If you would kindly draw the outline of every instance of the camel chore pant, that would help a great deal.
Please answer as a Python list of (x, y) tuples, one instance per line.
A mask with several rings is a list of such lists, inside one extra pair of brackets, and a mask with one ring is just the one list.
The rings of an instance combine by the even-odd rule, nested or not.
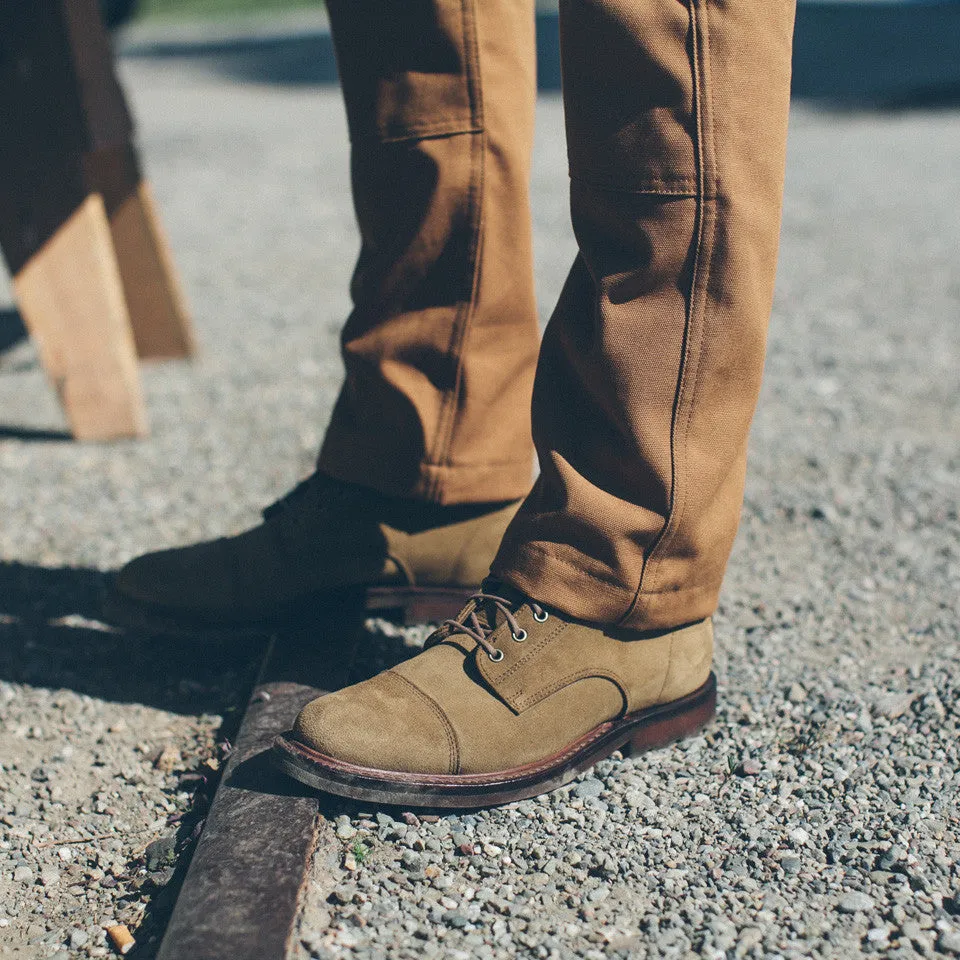
[(391, 494), (448, 503), (507, 501), (525, 496), (532, 484), (534, 452), (530, 424), (531, 393), (539, 342), (533, 275), (529, 185), (536, 91), (534, 13), (531, 0), (327, 0), (351, 135), (352, 188), (362, 245), (351, 288), (354, 308), (341, 337), (347, 375), (320, 453), (319, 468), (326, 473)]
[[(748, 432), (759, 390), (775, 275), (783, 187), (794, 0), (561, 0), (561, 45), (573, 227), (580, 247), (539, 351), (532, 405), (532, 430), (542, 471), (502, 543), (491, 573), (544, 603), (590, 622), (645, 629), (675, 626), (713, 613), (742, 504)], [(392, 493), (452, 503), (504, 499), (525, 492), (529, 451), (528, 393), (535, 346), (526, 185), (532, 125), (532, 12), (526, 0), (334, 1), (330, 5), (352, 132), (354, 183), (363, 244), (353, 290), (356, 307), (343, 334), (348, 376), (320, 457), (321, 470)]]

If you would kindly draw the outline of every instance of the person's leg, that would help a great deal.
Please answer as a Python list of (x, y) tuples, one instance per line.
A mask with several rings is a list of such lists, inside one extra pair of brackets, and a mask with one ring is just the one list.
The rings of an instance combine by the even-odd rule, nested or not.
[(794, 0), (741, 3), (665, 0), (561, 0), (572, 215), (580, 250), (544, 339), (536, 379), (533, 420), (542, 473), (506, 536), (491, 572), (533, 597), (546, 599), (576, 618), (640, 629), (670, 627), (712, 614), (738, 523), (745, 471), (747, 436), (760, 384), (774, 283), (782, 197)]
[(529, 411), (538, 340), (533, 284), (528, 185), (536, 91), (533, 0), (329, 0), (351, 134), (354, 193), (362, 246), (352, 285), (354, 308), (342, 336), (347, 376), (324, 441), (315, 476), (265, 513), (264, 523), (238, 536), (140, 556), (119, 571), (105, 607), (104, 618), (123, 625), (186, 630), (282, 621), (318, 592), (363, 584), (371, 609), (405, 609), (408, 620), (452, 615), (485, 575), (507, 524), (532, 482), (533, 451)]
[(362, 245), (352, 285), (354, 308), (342, 335), (346, 377), (317, 464), (323, 473), (391, 495), (449, 504), (515, 499), (529, 492), (534, 462), (528, 410), (538, 343), (534, 294), (528, 187), (535, 101), (535, 58), (533, 2), (519, 0), (329, 0), (330, 12), (351, 133), (353, 189)]
[(645, 750), (697, 730), (712, 715), (715, 697), (710, 619), (736, 526), (742, 493), (747, 433), (759, 386), (776, 262), (788, 109), (793, 0), (561, 0), (562, 47), (573, 219), (580, 249), (541, 350), (532, 414), (543, 474), (508, 531), (484, 590), (413, 659), (389, 672), (308, 705), (275, 753), (281, 767), (305, 783), (361, 799), (440, 805), (480, 805), (518, 799), (559, 785), (599, 758), (626, 744)]

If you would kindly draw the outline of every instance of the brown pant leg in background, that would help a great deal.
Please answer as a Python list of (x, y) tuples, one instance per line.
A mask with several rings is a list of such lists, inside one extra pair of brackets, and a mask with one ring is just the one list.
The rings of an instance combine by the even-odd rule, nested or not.
[(523, 497), (532, 483), (533, 447), (530, 428), (530, 400), (538, 346), (528, 189), (536, 96), (533, 0), (328, 0), (351, 136), (353, 190), (363, 244), (352, 285), (354, 309), (341, 336), (347, 375), (318, 459), (321, 472), (389, 494), (445, 503), (497, 501)]
[(535, 598), (589, 621), (639, 628), (667, 627), (703, 617), (713, 612), (741, 509), (748, 431), (760, 385), (779, 234), (787, 121), (794, 0), (561, 0), (561, 34), (573, 222), (580, 250), (546, 334), (537, 370), (532, 423), (543, 472), (504, 540), (493, 571)]

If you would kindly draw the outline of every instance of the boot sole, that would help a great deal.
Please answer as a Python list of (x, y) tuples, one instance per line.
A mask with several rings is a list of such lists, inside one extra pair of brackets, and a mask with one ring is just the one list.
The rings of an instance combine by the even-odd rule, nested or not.
[(209, 638), (235, 638), (242, 635), (260, 635), (311, 621), (322, 617), (325, 604), (340, 603), (349, 592), (363, 593), (364, 608), (370, 614), (405, 625), (432, 623), (455, 617), (479, 587), (452, 586), (448, 587), (359, 586), (315, 593), (299, 600), (268, 618), (257, 620), (218, 621), (188, 616), (130, 598), (109, 584), (101, 599), (101, 618), (108, 624), (126, 629), (175, 636), (205, 636)]
[(378, 770), (350, 764), (320, 753), (284, 735), (275, 739), (270, 759), (282, 772), (314, 789), (350, 799), (386, 805), (465, 809), (492, 806), (522, 800), (557, 789), (618, 749), (631, 756), (662, 747), (695, 734), (713, 719), (716, 709), (716, 677), (712, 672), (705, 684), (687, 696), (628, 715), (622, 719), (601, 724), (554, 755), (531, 764), (487, 774), (431, 775)]

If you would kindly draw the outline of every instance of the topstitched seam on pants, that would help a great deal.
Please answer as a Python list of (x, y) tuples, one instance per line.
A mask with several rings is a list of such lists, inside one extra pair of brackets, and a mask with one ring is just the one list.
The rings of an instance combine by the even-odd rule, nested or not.
[(448, 459), (446, 462), (438, 463), (428, 459), (421, 460), (421, 466), (439, 470), (454, 470), (475, 471), (480, 468), (517, 466), (529, 462), (529, 456), (506, 460), (484, 459), (472, 462), (459, 462)]
[[(709, 287), (712, 276), (716, 252), (715, 235), (718, 212), (716, 202), (703, 200), (704, 228), (703, 245), (707, 253), (701, 284), (703, 300), (703, 314), (700, 326), (700, 337), (693, 370), (690, 400), (684, 424), (683, 438), (686, 442), (703, 381), (700, 373), (705, 367), (710, 340), (707, 334), (708, 324)], [(703, 125), (703, 158), (704, 180), (711, 179), (716, 180), (716, 159), (714, 154), (712, 86), (709, 82), (709, 43), (708, 0), (704, 0), (702, 17), (704, 38), (701, 53), (703, 60), (703, 100), (710, 113), (705, 115)], [(660, 545), (661, 553), (673, 540), (684, 518), (687, 501), (688, 460), (684, 459), (681, 465), (684, 472), (675, 513)], [(650, 593), (657, 593), (662, 591), (646, 591)], [(663, 562), (659, 556), (656, 561)]]
[(401, 143), (410, 141), (451, 138), (457, 136), (468, 135), (482, 132), (482, 128), (475, 125), (464, 126), (459, 124), (449, 126), (442, 124), (431, 124), (422, 126), (411, 126), (402, 133), (390, 134), (379, 131), (369, 133), (353, 139), (353, 144), (361, 145), (365, 142), (386, 143)]
[(722, 579), (699, 585), (692, 585), (679, 588), (666, 587), (658, 589), (643, 590), (643, 597), (653, 597), (671, 595), (679, 595), (691, 593), (716, 592), (718, 588), (722, 585)]
[(624, 590), (621, 584), (614, 580), (601, 577), (568, 560), (551, 553), (544, 547), (532, 542), (527, 542), (518, 549), (520, 556), (527, 549), (541, 554), (551, 562), (558, 563), (576, 571), (603, 585), (620, 590)]
[[(716, 250), (715, 236), (718, 213), (716, 202), (703, 200), (704, 231), (703, 245), (707, 254), (702, 281), (703, 309), (698, 350), (693, 370), (690, 401), (685, 420), (683, 437), (686, 441), (703, 382), (700, 372), (705, 368), (710, 339), (707, 334), (708, 320), (709, 287), (712, 276)], [(708, 102), (709, 114), (705, 114), (703, 129), (703, 153), (704, 181), (708, 179), (716, 180), (716, 159), (714, 154), (712, 85), (709, 81), (709, 43), (708, 0), (704, 0), (702, 17), (704, 38), (701, 53), (704, 62), (703, 69), (704, 80), (703, 99)], [(661, 551), (672, 542), (683, 520), (686, 506), (688, 463), (685, 458), (682, 465), (684, 473), (679, 502), (669, 528), (664, 534)]]
[[(576, 571), (602, 584), (627, 592), (620, 584), (612, 580), (605, 579), (564, 558), (551, 554), (543, 547), (538, 544), (528, 542), (518, 549), (521, 556), (524, 550), (533, 550), (543, 555), (551, 563), (558, 563)], [(644, 596), (677, 595), (692, 593), (714, 592), (722, 582), (722, 578), (715, 581), (711, 581), (704, 584), (686, 586), (679, 589), (675, 589), (668, 587), (656, 590), (650, 590), (644, 591)]]
[(683, 178), (653, 179), (641, 182), (632, 187), (607, 181), (584, 177), (570, 173), (569, 178), (573, 181), (604, 192), (632, 195), (641, 195), (693, 197), (697, 196), (696, 181), (689, 178)]
[[(708, 95), (709, 83), (706, 58), (707, 30), (706, 17), (707, 0), (703, 1), (703, 18), (699, 18), (699, 0), (691, 0), (693, 59), (698, 96), (697, 107), (697, 137), (698, 179), (703, 189), (698, 204), (698, 243), (691, 286), (687, 345), (678, 406), (689, 395), (681, 429), (678, 433), (673, 485), (673, 503), (659, 541), (651, 550), (641, 576), (641, 592), (644, 579), (649, 579), (655, 564), (661, 563), (664, 552), (675, 536), (685, 511), (688, 476), (687, 472), (686, 443), (694, 410), (706, 334), (706, 288), (709, 282), (713, 251), (707, 224), (706, 184), (708, 177), (707, 139), (709, 135), (705, 101)], [(701, 288), (704, 296), (704, 313), (697, 338), (696, 321)], [(704, 252), (707, 260), (700, 269)], [(645, 591), (649, 594), (661, 591)]]
[[(617, 623), (626, 623), (636, 611), (642, 594), (652, 594), (657, 591), (644, 591), (644, 583), (663, 550), (672, 537), (686, 485), (680, 482), (680, 474), (684, 462), (678, 444), (685, 439), (692, 411), (692, 405), (685, 412), (682, 438), (679, 429), (679, 419), (691, 372), (696, 383), (696, 367), (692, 372), (688, 370), (688, 364), (697, 360), (691, 353), (699, 290), (708, 277), (701, 277), (701, 258), (704, 252), (704, 223), (706, 200), (705, 141), (704, 99), (706, 86), (705, 67), (701, 68), (700, 60), (706, 40), (706, 27), (701, 41), (698, 13), (699, 0), (687, 0), (690, 21), (691, 39), (690, 66), (692, 72), (696, 137), (695, 146), (696, 177), (698, 186), (695, 219), (694, 253), (688, 306), (686, 310), (680, 365), (671, 421), (671, 490), (669, 510), (663, 526), (644, 558), (639, 580), (632, 602)], [(706, 251), (708, 264), (710, 260), (710, 251)]]
[[(463, 383), (464, 350), (469, 322), (473, 315), (479, 284), (480, 251), (482, 247), (484, 180), (484, 165), (486, 150), (483, 115), (477, 12), (474, 0), (461, 0), (461, 18), (464, 34), (466, 80), (473, 121), (480, 127), (480, 133), (471, 140), (469, 206), (471, 233), (468, 261), (472, 266), (472, 271), (469, 298), (457, 311), (448, 350), (456, 356), (457, 364), (453, 389), (444, 395), (439, 417), (432, 461), (442, 465), (447, 461), (456, 425), (456, 411)], [(440, 474), (435, 474), (429, 493), (430, 499), (436, 499), (440, 490)]]

